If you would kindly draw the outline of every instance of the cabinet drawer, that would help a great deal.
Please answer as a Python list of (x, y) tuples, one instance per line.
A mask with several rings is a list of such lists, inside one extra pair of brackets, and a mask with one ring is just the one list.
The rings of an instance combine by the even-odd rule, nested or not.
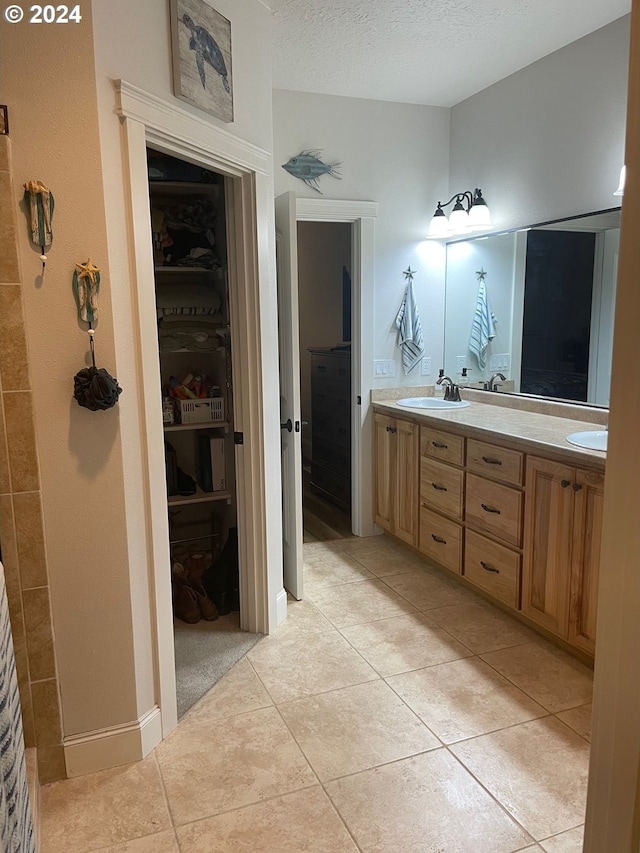
[(464, 438), (456, 436), (427, 427), (422, 426), (421, 429), (421, 456), (428, 456), (442, 461), (461, 466), (464, 464)]
[(523, 493), (517, 490), (485, 479), (470, 473), (467, 475), (465, 519), (474, 526), (491, 533), (508, 543), (520, 548), (522, 541), (522, 513)]
[(488, 477), (521, 486), (523, 478), (523, 457), (522, 453), (472, 439), (467, 440), (467, 469)]
[(340, 384), (344, 387), (349, 387), (351, 374), (350, 365), (350, 357), (341, 356), (326, 354), (312, 354), (312, 362), (311, 373), (312, 377), (320, 377), (324, 383), (325, 380), (336, 384)]
[(420, 509), (419, 545), (420, 551), (439, 564), (458, 574), (461, 574), (462, 538), (462, 526), (455, 523), (436, 514), (421, 504)]
[(463, 573), (467, 580), (488, 592), (493, 596), (514, 608), (519, 609), (520, 577), (520, 555), (509, 549), (471, 531), (467, 531), (465, 543), (464, 568)]
[(429, 506), (457, 519), (462, 519), (464, 471), (435, 460), (422, 457), (420, 464), (420, 496)]

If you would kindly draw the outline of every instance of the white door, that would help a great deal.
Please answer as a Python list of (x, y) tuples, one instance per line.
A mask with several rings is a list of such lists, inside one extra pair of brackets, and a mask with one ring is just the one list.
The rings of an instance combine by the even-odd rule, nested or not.
[(275, 202), (279, 335), (281, 451), (284, 585), (288, 592), (298, 600), (302, 599), (303, 592), (302, 551), (303, 542), (302, 503), (302, 479), (299, 357), (298, 279), (296, 205), (295, 193), (289, 192), (278, 197)]

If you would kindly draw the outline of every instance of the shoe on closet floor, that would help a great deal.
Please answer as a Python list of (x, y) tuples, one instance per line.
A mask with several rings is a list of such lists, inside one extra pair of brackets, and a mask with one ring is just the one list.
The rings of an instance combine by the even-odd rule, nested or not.
[(219, 614), (217, 606), (208, 596), (202, 584), (192, 582), (190, 588), (195, 594), (201, 617), (207, 621), (214, 621), (218, 618)]

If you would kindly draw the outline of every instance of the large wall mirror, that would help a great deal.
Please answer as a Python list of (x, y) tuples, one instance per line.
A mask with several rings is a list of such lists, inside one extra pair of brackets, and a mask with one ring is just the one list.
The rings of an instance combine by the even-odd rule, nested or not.
[(505, 233), (449, 243), (446, 250), (445, 373), (458, 382), (466, 365), (470, 385), (487, 382), (498, 371), (506, 377), (502, 390), (608, 407), (620, 223), (620, 208)]

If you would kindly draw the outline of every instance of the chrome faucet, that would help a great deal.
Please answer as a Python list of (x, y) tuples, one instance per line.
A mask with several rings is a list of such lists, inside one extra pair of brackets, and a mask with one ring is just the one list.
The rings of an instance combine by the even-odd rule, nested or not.
[(484, 382), (484, 390), (493, 391), (498, 391), (497, 385), (500, 384), (495, 381), (498, 378), (503, 381), (506, 381), (506, 377), (502, 373), (498, 372), (493, 374), (489, 380)]

